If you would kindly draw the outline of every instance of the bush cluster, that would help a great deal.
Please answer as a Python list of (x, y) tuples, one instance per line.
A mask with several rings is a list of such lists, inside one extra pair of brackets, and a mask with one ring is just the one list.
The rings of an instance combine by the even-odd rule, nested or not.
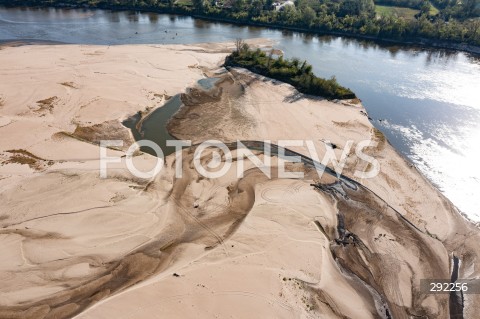
[(330, 99), (352, 99), (356, 97), (351, 90), (340, 85), (334, 77), (327, 79), (320, 78), (314, 75), (312, 71), (312, 66), (305, 61), (301, 62), (298, 58), (289, 59), (285, 59), (281, 56), (275, 57), (271, 51), (269, 54), (259, 49), (253, 50), (244, 41), (237, 40), (236, 50), (226, 58), (225, 66), (237, 66), (245, 68), (253, 72), (291, 84), (299, 91), (303, 93), (324, 97)]

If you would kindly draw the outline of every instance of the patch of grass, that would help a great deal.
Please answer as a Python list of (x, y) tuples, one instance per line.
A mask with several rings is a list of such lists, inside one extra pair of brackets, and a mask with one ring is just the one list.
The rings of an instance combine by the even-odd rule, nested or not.
[(193, 6), (193, 4), (192, 0), (178, 0), (174, 3), (177, 5), (182, 6), (189, 7)]
[(394, 16), (405, 19), (406, 20), (414, 20), (417, 13), (419, 13), (419, 10), (408, 8), (392, 6), (387, 6), (375, 5), (375, 11), (378, 17), (379, 16)]
[(433, 16), (438, 14), (439, 12), (439, 11), (430, 1), (430, 8), (429, 15)]
[(382, 149), (386, 141), (385, 135), (379, 130), (377, 128), (373, 128), (373, 133), (374, 139), (378, 142), (377, 149)]

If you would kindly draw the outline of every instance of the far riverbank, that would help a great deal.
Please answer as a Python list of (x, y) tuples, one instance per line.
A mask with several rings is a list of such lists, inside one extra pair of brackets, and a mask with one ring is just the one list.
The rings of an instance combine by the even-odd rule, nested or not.
[[(336, 30), (323, 30), (307, 28), (299, 26), (291, 26), (272, 23), (264, 23), (246, 19), (242, 20), (238, 20), (217, 15), (198, 14), (187, 8), (183, 7), (171, 7), (167, 6), (159, 8), (155, 7), (139, 8), (134, 6), (116, 5), (105, 5), (101, 4), (97, 6), (87, 5), (76, 5), (61, 3), (50, 3), (47, 5), (40, 5), (35, 1), (31, 1), (31, 8), (48, 8), (101, 10), (122, 11), (129, 11), (145, 13), (172, 14), (187, 16), (198, 19), (215, 22), (219, 22), (232, 24), (240, 26), (247, 26), (267, 28), (278, 30), (292, 31), (321, 36), (324, 35), (336, 36), (371, 41), (376, 43), (389, 45), (396, 44), (404, 46), (408, 46), (441, 49), (465, 52), (476, 56), (480, 56), (480, 46), (457, 42), (431, 39), (420, 37), (405, 37), (401, 39), (348, 32), (344, 32)], [(0, 0), (0, 5), (10, 8), (14, 8), (17, 6), (10, 6), (2, 0)]]

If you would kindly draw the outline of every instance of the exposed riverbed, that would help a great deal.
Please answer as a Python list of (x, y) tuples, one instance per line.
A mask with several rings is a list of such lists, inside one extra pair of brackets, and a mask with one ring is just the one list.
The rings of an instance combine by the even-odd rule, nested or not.
[(335, 75), (341, 84), (351, 88), (362, 100), (372, 119), (373, 124), (380, 129), (397, 149), (411, 161), (463, 211), (472, 219), (480, 220), (480, 198), (474, 193), (480, 188), (480, 170), (476, 162), (480, 154), (477, 146), (480, 139), (480, 90), (480, 60), (463, 53), (414, 47), (384, 46), (371, 42), (347, 39), (339, 37), (315, 36), (269, 29), (208, 22), (187, 17), (149, 13), (120, 12), (80, 9), (42, 9), (20, 8), (10, 9), (0, 8), (0, 41), (19, 40), (50, 42), (95, 44), (188, 43), (230, 41), (236, 38), (267, 38), (277, 41), (276, 47), (282, 49), (287, 57), (296, 56), (309, 61), (318, 75), (328, 77)]

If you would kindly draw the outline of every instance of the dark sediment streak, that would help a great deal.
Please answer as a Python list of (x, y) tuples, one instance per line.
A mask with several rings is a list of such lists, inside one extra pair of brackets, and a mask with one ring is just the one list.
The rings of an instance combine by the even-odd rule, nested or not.
[[(449, 296), (450, 312), (450, 318), (460, 319), (464, 318), (463, 314), (464, 302), (463, 293), (461, 290), (457, 292), (455, 291), (451, 291)], [(459, 265), (460, 261), (458, 257), (453, 256), (452, 261), (453, 263), (451, 279), (451, 283), (455, 283), (458, 279)]]

